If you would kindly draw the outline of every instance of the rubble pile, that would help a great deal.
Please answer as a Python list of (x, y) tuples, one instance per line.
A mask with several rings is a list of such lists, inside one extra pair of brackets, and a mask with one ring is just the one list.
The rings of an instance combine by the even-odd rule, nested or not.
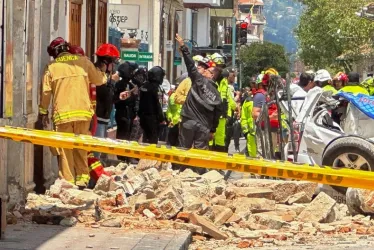
[(172, 170), (170, 164), (147, 160), (141, 160), (137, 166), (123, 164), (105, 169), (111, 176), (101, 176), (93, 190), (80, 190), (72, 184), (59, 180), (43, 195), (29, 194), (24, 208), (17, 208), (9, 217), (9, 223), (22, 219), (41, 224), (52, 224), (66, 226), (73, 226), (79, 223), (91, 228), (114, 227), (129, 229), (172, 229), (187, 230), (192, 233), (194, 242), (190, 249), (217, 249), (228, 245), (240, 248), (306, 244), (316, 238), (325, 239), (336, 237), (347, 238), (347, 235), (374, 235), (374, 221), (364, 213), (374, 211), (372, 192), (348, 190), (347, 202), (357, 200), (355, 207), (337, 203), (333, 198), (322, 192), (315, 196), (317, 184), (312, 182), (259, 179), (243, 179), (226, 182), (222, 174), (214, 170), (200, 175), (188, 169), (180, 173)]

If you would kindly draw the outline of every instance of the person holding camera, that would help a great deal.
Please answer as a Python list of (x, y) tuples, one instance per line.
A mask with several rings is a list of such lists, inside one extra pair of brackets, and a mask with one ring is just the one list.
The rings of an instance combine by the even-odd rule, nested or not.
[(138, 114), (140, 121), (140, 125), (143, 131), (143, 142), (146, 143), (157, 144), (158, 140), (160, 124), (166, 124), (164, 114), (162, 108), (164, 91), (161, 87), (163, 80), (165, 76), (165, 70), (158, 66), (155, 66), (148, 71), (148, 79), (139, 89), (139, 107)]

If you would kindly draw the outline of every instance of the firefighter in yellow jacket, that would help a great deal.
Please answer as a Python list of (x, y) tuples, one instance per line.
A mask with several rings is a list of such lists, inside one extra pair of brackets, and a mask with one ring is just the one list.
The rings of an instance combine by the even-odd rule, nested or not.
[[(69, 49), (69, 45), (64, 39), (59, 37), (52, 41), (48, 49), (48, 53), (55, 59), (48, 64), (44, 72), (42, 86), (40, 105), (39, 111), (45, 128), (49, 124), (48, 109), (52, 98), (53, 98), (52, 109), (52, 118), (54, 125), (56, 131), (78, 134), (90, 134), (89, 130), (90, 122), (94, 113), (91, 103), (89, 93), (90, 83), (97, 85), (101, 85), (105, 83), (105, 73), (95, 67), (91, 61), (86, 57), (68, 53)], [(89, 172), (87, 158), (87, 152), (76, 149), (62, 149), (60, 152), (59, 162), (60, 174), (62, 178), (81, 187), (85, 187), (89, 180)]]

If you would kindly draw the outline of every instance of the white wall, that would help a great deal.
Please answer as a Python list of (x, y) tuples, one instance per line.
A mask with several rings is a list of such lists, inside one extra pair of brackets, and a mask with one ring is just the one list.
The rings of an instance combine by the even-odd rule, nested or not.
[[(124, 4), (139, 5), (140, 7), (139, 28), (139, 30), (144, 30), (144, 32), (148, 31), (149, 32), (151, 28), (151, 26), (149, 26), (149, 1), (147, 0), (122, 0), (122, 4)], [(113, 1), (113, 0), (109, 2), (112, 3)], [(119, 0), (115, 1), (118, 2), (118, 1)]]
[(196, 41), (200, 47), (207, 46), (209, 46), (210, 42), (210, 13), (209, 8), (204, 8), (206, 9), (199, 9), (198, 12), (198, 18), (197, 24), (198, 22), (197, 29), (197, 37)]

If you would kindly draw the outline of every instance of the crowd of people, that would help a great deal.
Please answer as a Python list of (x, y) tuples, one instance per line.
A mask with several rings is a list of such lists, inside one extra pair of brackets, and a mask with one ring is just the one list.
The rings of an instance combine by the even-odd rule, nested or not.
[[(271, 77), (279, 73), (271, 67), (252, 79), (247, 87), (239, 91), (235, 87), (236, 71), (226, 67), (224, 57), (218, 53), (205, 57), (199, 55), (193, 57), (181, 38), (178, 34), (176, 38), (188, 72), (182, 75), (172, 85), (165, 79), (166, 73), (164, 69), (158, 66), (148, 69), (131, 62), (125, 62), (119, 65), (120, 53), (114, 45), (104, 43), (96, 50), (96, 62), (91, 62), (80, 47), (72, 46), (61, 37), (53, 40), (47, 50), (53, 60), (45, 69), (41, 91), (40, 116), (46, 129), (52, 117), (54, 131), (81, 134), (91, 134), (97, 137), (106, 137), (112, 111), (115, 107), (116, 135), (117, 139), (156, 144), (162, 141), (171, 146), (209, 150), (227, 153), (232, 139), (234, 140), (235, 151), (240, 152), (239, 138), (243, 135), (248, 143), (244, 153), (252, 158), (258, 156), (258, 151), (255, 121), (261, 113), (265, 103), (269, 101), (268, 87)], [(59, 160), (60, 177), (83, 188), (87, 187), (90, 180), (94, 182), (105, 172), (100, 160), (101, 154), (97, 152), (87, 152), (76, 149), (53, 149)], [(326, 70), (320, 70), (315, 73), (311, 72), (302, 73), (297, 84), (292, 84), (290, 90), (294, 97), (304, 97), (310, 89), (319, 87), (332, 92), (342, 91), (369, 94), (367, 90), (359, 85), (359, 75), (355, 73), (346, 74), (339, 72), (333, 79)], [(270, 125), (276, 128), (283, 127), (275, 104), (269, 106)], [(118, 155), (118, 160), (134, 163), (138, 160)], [(299, 111), (303, 102), (292, 101), (293, 110)], [(194, 168), (198, 173), (204, 173), (206, 169)], [(52, 114), (50, 117), (48, 111), (52, 101)]]

